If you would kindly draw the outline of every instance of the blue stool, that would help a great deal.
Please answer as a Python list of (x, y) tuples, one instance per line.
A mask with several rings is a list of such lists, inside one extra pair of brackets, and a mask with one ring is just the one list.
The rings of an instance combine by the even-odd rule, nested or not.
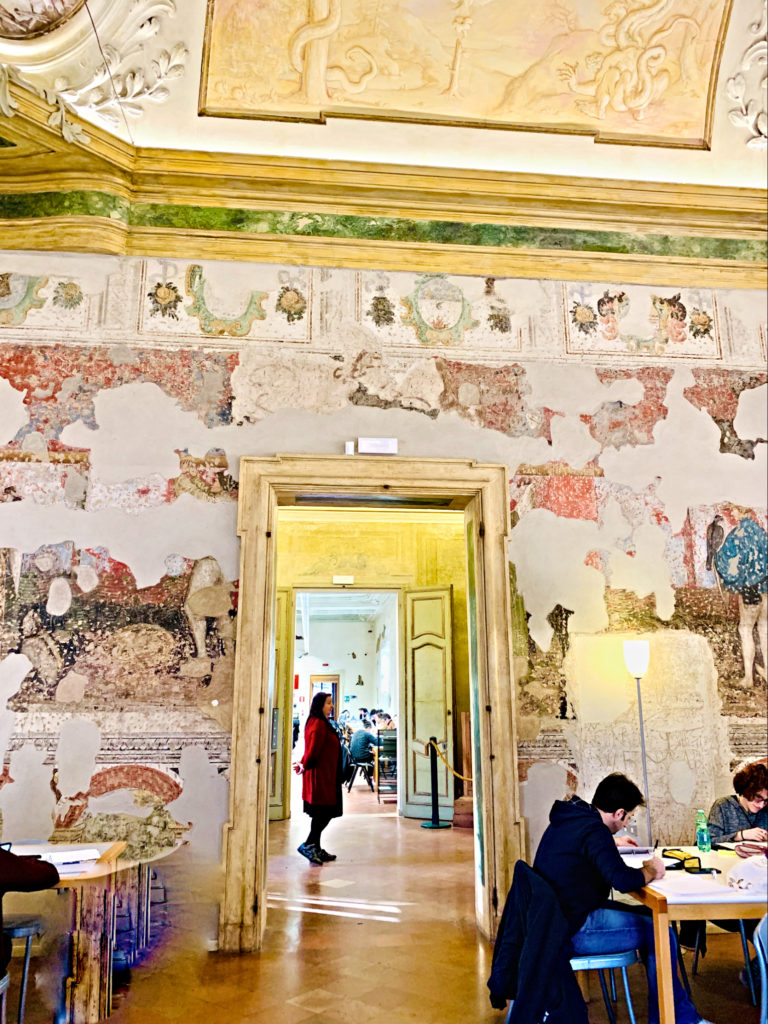
[(604, 972), (618, 967), (621, 971), (629, 1016), (631, 1024), (636, 1024), (636, 1020), (630, 994), (627, 972), (627, 968), (638, 961), (638, 956), (635, 950), (610, 954), (575, 956), (570, 959), (571, 966), (574, 971), (597, 970), (603, 996), (610, 1024), (617, 1024), (606, 984)]
[(768, 915), (765, 915), (758, 924), (753, 935), (753, 942), (757, 955), (760, 980), (760, 1024), (768, 1024)]
[[(32, 938), (42, 933), (43, 925), (40, 919), (31, 916), (19, 915), (5, 915), (3, 922), (3, 933), (10, 938), (25, 938), (26, 941), (20, 988), (17, 1020), (19, 1024), (23, 1022), (31, 949)], [(4, 1003), (3, 1001), (3, 1015), (0, 1021), (5, 1024)], [(5, 978), (7, 990), (8, 974)]]
[(6, 973), (0, 979), (0, 1024), (6, 1024), (6, 1005), (7, 993), (10, 981), (9, 975)]

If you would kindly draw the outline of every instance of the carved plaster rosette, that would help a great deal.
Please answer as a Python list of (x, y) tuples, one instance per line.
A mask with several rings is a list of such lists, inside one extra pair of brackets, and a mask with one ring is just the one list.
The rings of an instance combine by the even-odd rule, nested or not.
[(737, 107), (730, 109), (728, 115), (732, 125), (746, 128), (750, 134), (745, 145), (751, 148), (764, 149), (768, 143), (768, 114), (766, 110), (766, 66), (768, 62), (768, 13), (763, 0), (758, 20), (748, 25), (752, 40), (741, 56), (738, 74), (726, 79), (726, 95)]
[(0, 6), (0, 38), (15, 39), (27, 39), (46, 34), (56, 28), (78, 11), (84, 4), (86, 0), (51, 0), (47, 3), (42, 3), (38, 0), (14, 0), (12, 7)]
[(9, 80), (31, 90), (55, 107), (47, 123), (60, 129), (66, 141), (88, 142), (87, 134), (67, 115), (75, 113), (97, 123), (101, 120), (114, 129), (127, 117), (141, 118), (147, 103), (163, 102), (170, 94), (168, 82), (183, 75), (188, 50), (181, 41), (167, 47), (157, 38), (164, 28), (164, 20), (176, 14), (176, 0), (91, 0), (87, 7), (74, 0), (56, 0), (45, 19), (28, 0), (20, 0), (6, 24), (0, 21), (0, 114), (11, 117), (16, 105), (9, 93)]

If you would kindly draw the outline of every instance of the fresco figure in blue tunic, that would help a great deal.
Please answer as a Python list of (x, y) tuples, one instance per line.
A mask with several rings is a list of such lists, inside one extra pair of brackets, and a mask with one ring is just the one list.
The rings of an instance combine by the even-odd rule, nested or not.
[[(766, 635), (768, 631), (768, 534), (753, 518), (745, 517), (725, 536), (721, 516), (716, 516), (707, 532), (708, 547), (707, 566), (714, 569), (724, 590), (738, 595), (739, 609), (739, 634), (741, 642), (744, 671), (741, 686), (752, 686), (754, 671), (766, 678)], [(755, 666), (756, 653), (755, 632), (756, 625), (763, 663)]]

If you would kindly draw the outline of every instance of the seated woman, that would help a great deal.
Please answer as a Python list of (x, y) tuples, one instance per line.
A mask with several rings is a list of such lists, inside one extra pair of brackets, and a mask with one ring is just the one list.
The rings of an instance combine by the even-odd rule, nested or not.
[[(709, 812), (708, 823), (712, 845), (722, 842), (743, 842), (768, 843), (768, 766), (761, 762), (753, 762), (738, 771), (733, 778), (734, 794), (716, 799)], [(704, 922), (681, 922), (680, 931), (680, 943), (691, 948), (697, 944), (701, 954), (706, 953), (706, 934)], [(712, 923), (728, 931), (735, 932), (740, 930), (740, 920), (717, 920)], [(744, 920), (746, 938), (751, 938), (757, 924), (757, 920)], [(755, 958), (750, 966), (756, 983), (760, 980)], [(747, 986), (746, 968), (740, 972), (740, 980)]]
[(768, 766), (761, 762), (754, 762), (747, 765), (733, 776), (733, 785), (735, 794), (717, 799), (713, 804), (707, 817), (712, 844), (724, 841), (742, 842), (749, 841), (761, 843), (768, 842)]

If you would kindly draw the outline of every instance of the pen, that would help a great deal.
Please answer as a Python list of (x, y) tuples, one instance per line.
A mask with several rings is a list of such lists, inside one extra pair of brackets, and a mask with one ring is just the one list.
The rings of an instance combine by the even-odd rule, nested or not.
[(657, 849), (659, 842), (658, 838), (655, 842), (654, 847), (654, 851)]

